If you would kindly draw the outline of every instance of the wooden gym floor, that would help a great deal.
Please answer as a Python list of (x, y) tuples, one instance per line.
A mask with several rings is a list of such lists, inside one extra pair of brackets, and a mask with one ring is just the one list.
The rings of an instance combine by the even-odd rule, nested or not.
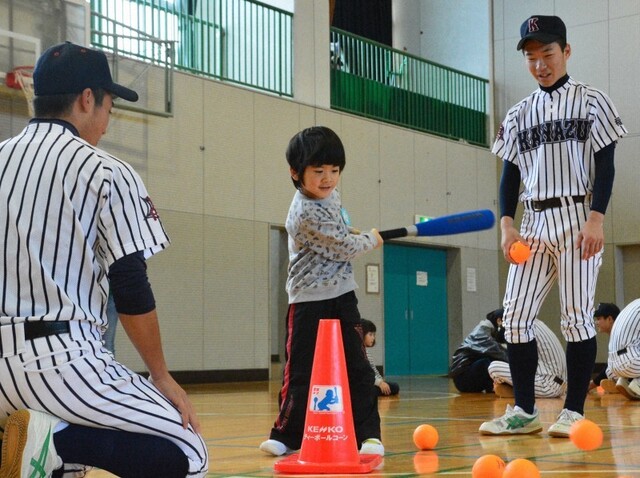
[[(588, 396), (585, 408), (586, 416), (600, 425), (604, 433), (604, 442), (600, 448), (591, 452), (580, 451), (567, 439), (551, 438), (546, 435), (546, 430), (562, 408), (563, 399), (541, 399), (537, 401), (544, 429), (540, 435), (501, 437), (480, 436), (477, 430), (482, 421), (501, 415), (512, 399), (500, 399), (491, 394), (458, 394), (449, 379), (443, 377), (421, 376), (417, 377), (391, 377), (402, 387), (399, 397), (382, 397), (378, 403), (382, 422), (382, 436), (386, 454), (382, 468), (364, 476), (372, 477), (447, 476), (470, 477), (473, 464), (478, 457), (485, 454), (497, 454), (507, 462), (517, 458), (526, 458), (535, 462), (544, 477), (562, 478), (611, 477), (640, 477), (640, 402), (632, 402), (619, 395), (593, 393)], [(199, 414), (210, 453), (209, 477), (262, 477), (274, 475), (273, 465), (278, 459), (258, 451), (258, 445), (267, 437), (276, 414), (279, 380), (267, 382), (215, 384), (187, 387)], [(440, 439), (434, 451), (417, 452), (412, 440), (413, 430), (422, 423), (432, 424), (439, 431)], [(114, 476), (102, 471), (91, 471), (89, 478), (109, 478)]]

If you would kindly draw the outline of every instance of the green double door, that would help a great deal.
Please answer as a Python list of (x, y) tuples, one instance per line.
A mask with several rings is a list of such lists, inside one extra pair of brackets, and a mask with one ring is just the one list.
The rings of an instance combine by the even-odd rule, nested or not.
[(446, 374), (448, 370), (448, 327), (447, 312), (446, 251), (436, 249), (388, 244), (384, 244), (384, 296), (385, 330), (385, 374), (398, 375)]

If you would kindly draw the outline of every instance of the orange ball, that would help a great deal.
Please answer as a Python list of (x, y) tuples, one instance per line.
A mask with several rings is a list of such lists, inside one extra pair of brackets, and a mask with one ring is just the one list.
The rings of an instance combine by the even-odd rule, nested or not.
[(421, 474), (426, 474), (437, 473), (439, 469), (439, 458), (436, 452), (432, 451), (420, 451), (415, 454), (413, 459), (414, 467), (416, 473)]
[(418, 449), (423, 450), (429, 450), (435, 448), (436, 444), (438, 443), (439, 437), (438, 431), (432, 426), (427, 424), (423, 424), (418, 426), (415, 430), (413, 434), (413, 439), (414, 443)]
[(510, 247), (509, 254), (512, 260), (519, 264), (527, 260), (530, 254), (530, 247), (526, 244), (519, 241), (515, 241)]
[(582, 419), (572, 424), (569, 434), (571, 440), (580, 450), (590, 451), (600, 447), (603, 441), (603, 433), (600, 427), (595, 423), (587, 419)]
[(478, 458), (474, 464), (472, 470), (472, 478), (501, 478), (505, 469), (505, 462), (498, 455), (487, 454)]
[(540, 471), (534, 463), (526, 459), (520, 458), (509, 462), (505, 468), (502, 478), (540, 478), (541, 476)]

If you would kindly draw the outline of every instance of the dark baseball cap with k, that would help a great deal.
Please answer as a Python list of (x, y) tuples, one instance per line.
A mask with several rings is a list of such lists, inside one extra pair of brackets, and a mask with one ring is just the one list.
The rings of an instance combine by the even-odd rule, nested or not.
[(536, 40), (544, 44), (546, 44), (561, 40), (566, 43), (566, 27), (564, 23), (559, 17), (555, 16), (533, 15), (523, 22), (520, 29), (521, 38), (517, 46), (517, 50), (521, 50), (526, 42), (530, 40)]
[(49, 47), (37, 61), (33, 74), (34, 92), (36, 96), (41, 96), (80, 93), (87, 88), (101, 88), (114, 95), (125, 100), (133, 102), (138, 101), (138, 95), (135, 91), (113, 82), (106, 56), (103, 52), (74, 44), (70, 42), (66, 42)]

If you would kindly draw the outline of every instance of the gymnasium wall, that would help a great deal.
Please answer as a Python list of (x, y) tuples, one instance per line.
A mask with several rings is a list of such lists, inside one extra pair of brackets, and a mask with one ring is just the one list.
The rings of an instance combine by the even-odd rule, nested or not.
[[(168, 363), (172, 370), (187, 372), (229, 371), (231, 378), (247, 376), (234, 371), (268, 372), (273, 340), (270, 323), (278, 319), (273, 312), (274, 294), (285, 293), (273, 270), (273, 230), (282, 227), (293, 192), (284, 156), (287, 141), (300, 129), (314, 124), (332, 126), (343, 137), (348, 158), (340, 189), (355, 226), (363, 229), (395, 227), (413, 220), (415, 214), (435, 216), (481, 206), (495, 209), (501, 163), (488, 150), (184, 74), (176, 74), (174, 117), (164, 118), (115, 109), (101, 147), (131, 163), (144, 179), (174, 244), (149, 262), (150, 278), (156, 295)], [(634, 79), (640, 71), (640, 59), (634, 49), (640, 39), (640, 2), (612, 0), (583, 0), (578, 10), (574, 0), (546, 0), (532, 4), (523, 0), (491, 0), (491, 25), (478, 25), (493, 32), (493, 65), (496, 124), (509, 107), (536, 87), (515, 47), (520, 22), (532, 13), (557, 14), (565, 19), (574, 51), (568, 65), (570, 74), (606, 91), (613, 99), (630, 134), (619, 143), (616, 154), (616, 182), (605, 224), (606, 249), (595, 301), (616, 301), (622, 306), (640, 295), (633, 266), (638, 262), (640, 179), (636, 161), (640, 123), (637, 115), (640, 99)], [(407, 241), (446, 249), (450, 252), (449, 345), (453, 349), (486, 312), (501, 304), (507, 267), (501, 256), (497, 229), (480, 233), (447, 238)], [(361, 313), (379, 323), (378, 345), (372, 351), (377, 364), (384, 364), (383, 295), (365, 293), (365, 263), (382, 263), (382, 251), (375, 251), (354, 262)], [(23, 97), (4, 91), (0, 95), (0, 139), (20, 132), (28, 117)], [(116, 342), (118, 358), (138, 371), (144, 367), (120, 329)], [(0, 18), (6, 19), (7, 5), (40, 15), (38, 1), (0, 0)], [(557, 331), (558, 298), (554, 289), (543, 309), (543, 318)], [(152, 70), (144, 87), (152, 93), (162, 88), (161, 72)], [(477, 272), (477, 292), (467, 291), (467, 269)], [(600, 337), (598, 360), (606, 360), (606, 337)], [(1, 29), (34, 24), (21, 18), (12, 26), (0, 22)], [(452, 38), (442, 38), (444, 49)]]
[[(151, 280), (156, 292), (169, 363), (176, 370), (267, 369), (270, 355), (269, 321), (280, 317), (270, 317), (270, 288), (279, 288), (284, 295), (284, 284), (270, 283), (269, 230), (283, 225), (293, 192), (284, 153), (288, 141), (298, 130), (314, 124), (331, 126), (343, 138), (348, 159), (339, 190), (355, 226), (365, 230), (372, 227), (387, 228), (413, 222), (415, 214), (436, 215), (479, 207), (494, 207), (496, 186), (495, 162), (486, 150), (297, 103), (182, 74), (177, 75), (175, 116), (169, 119), (116, 114), (102, 147), (132, 161), (143, 176), (174, 243), (168, 250), (149, 261)], [(451, 317), (453, 323), (494, 307), (498, 294), (496, 230), (481, 233), (421, 242), (459, 250), (459, 270), (450, 278), (458, 291)], [(355, 261), (361, 314), (376, 319), (383, 339), (383, 295), (365, 294), (365, 263), (383, 263), (378, 250)], [(478, 270), (478, 292), (466, 292), (466, 267)], [(117, 345), (129, 364), (138, 362), (121, 334)], [(377, 362), (383, 364), (384, 346), (375, 347)]]
[[(173, 243), (170, 248), (148, 261), (151, 282), (155, 292), (169, 368), (179, 371), (268, 370), (271, 353), (270, 346), (270, 317), (270, 287), (284, 291), (284, 284), (270, 283), (270, 228), (283, 226), (293, 191), (284, 154), (289, 139), (299, 130), (312, 124), (326, 125), (336, 130), (346, 144), (347, 164), (339, 189), (355, 226), (363, 229), (395, 227), (414, 222), (414, 214), (435, 216), (478, 207), (494, 208), (496, 192), (496, 164), (486, 150), (255, 92), (184, 74), (175, 74), (175, 116), (165, 118), (114, 109), (108, 131), (99, 146), (132, 164), (143, 178)], [(435, 240), (407, 240), (451, 249), (457, 256), (457, 273), (451, 276), (452, 290), (457, 291), (450, 312), (454, 338), (459, 336), (461, 318), (494, 308), (498, 295), (496, 229), (484, 232)], [(365, 263), (382, 263), (381, 251), (375, 251), (355, 262), (361, 312), (379, 323), (380, 345), (373, 350), (377, 363), (384, 364), (383, 295), (365, 294)], [(0, 134), (3, 138), (18, 132), (28, 120), (23, 98), (0, 96)], [(120, 328), (116, 341), (117, 357), (138, 371), (144, 367)], [(478, 270), (478, 292), (466, 292), (466, 267)], [(147, 87), (152, 89), (162, 82), (151, 74)]]

